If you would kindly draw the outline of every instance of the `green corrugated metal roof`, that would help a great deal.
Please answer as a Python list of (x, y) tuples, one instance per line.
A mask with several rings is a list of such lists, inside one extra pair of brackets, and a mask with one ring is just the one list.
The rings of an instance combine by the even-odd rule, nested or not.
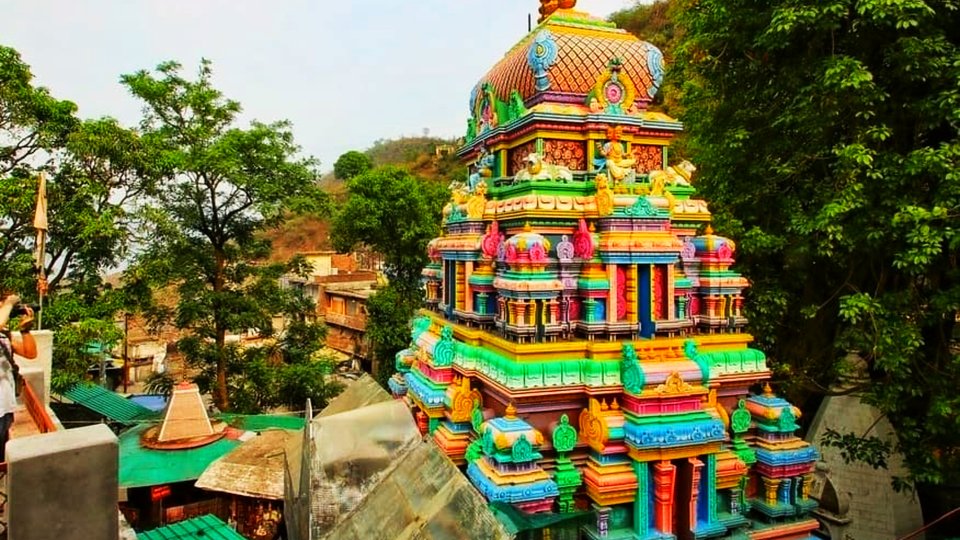
[(119, 483), (121, 488), (128, 488), (159, 485), (183, 481), (197, 480), (210, 463), (239, 446), (240, 441), (232, 440), (225, 437), (213, 443), (193, 449), (173, 450), (155, 450), (142, 447), (140, 443), (141, 434), (149, 425), (141, 425), (130, 429), (119, 437)]
[(298, 416), (292, 415), (254, 415), (222, 414), (221, 419), (230, 425), (238, 429), (249, 431), (261, 431), (274, 428), (293, 430), (301, 430), (304, 426), (304, 419)]
[(164, 527), (137, 534), (137, 540), (244, 540), (243, 536), (214, 515), (205, 515), (168, 525)]
[(142, 420), (157, 418), (158, 413), (129, 400), (116, 393), (95, 385), (83, 384), (77, 384), (62, 394), (66, 398), (114, 421), (129, 425)]

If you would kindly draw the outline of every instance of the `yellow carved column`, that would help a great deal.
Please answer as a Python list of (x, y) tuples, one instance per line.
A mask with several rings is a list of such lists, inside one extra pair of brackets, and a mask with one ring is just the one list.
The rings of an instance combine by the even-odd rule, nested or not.
[(617, 306), (618, 305), (616, 280), (617, 276), (616, 267), (615, 263), (606, 265), (608, 284), (609, 282), (608, 299), (606, 313), (608, 322), (616, 322)]
[(780, 483), (778, 479), (769, 478), (765, 477), (761, 477), (764, 487), (764, 499), (767, 504), (771, 506), (776, 506), (777, 502), (777, 489)]
[(667, 320), (672, 320), (676, 319), (676, 308), (674, 296), (674, 277), (675, 267), (672, 265), (666, 265), (666, 281), (665, 294), (663, 300), (667, 307)]
[(632, 264), (627, 267), (627, 282), (626, 287), (627, 309), (627, 318), (630, 323), (636, 323), (638, 320), (637, 306), (638, 302), (638, 268), (636, 264)]

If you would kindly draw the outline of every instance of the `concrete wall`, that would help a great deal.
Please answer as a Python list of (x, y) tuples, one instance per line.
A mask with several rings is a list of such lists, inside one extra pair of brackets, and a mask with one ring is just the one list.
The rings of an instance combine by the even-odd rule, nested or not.
[(7, 509), (9, 540), (81, 540), (94, 539), (113, 540), (118, 538), (119, 532), (117, 513), (118, 471), (118, 440), (105, 424), (90, 426), (11, 440), (5, 448), (8, 466), (7, 485), (8, 500)]

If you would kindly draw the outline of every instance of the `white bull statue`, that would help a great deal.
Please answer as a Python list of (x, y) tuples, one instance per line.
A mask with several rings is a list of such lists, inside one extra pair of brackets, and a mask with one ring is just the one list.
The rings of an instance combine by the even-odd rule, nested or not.
[(566, 183), (573, 180), (572, 172), (567, 167), (555, 165), (544, 161), (542, 156), (537, 153), (531, 153), (524, 159), (525, 168), (518, 172), (515, 177), (515, 182), (538, 180), (556, 180)]

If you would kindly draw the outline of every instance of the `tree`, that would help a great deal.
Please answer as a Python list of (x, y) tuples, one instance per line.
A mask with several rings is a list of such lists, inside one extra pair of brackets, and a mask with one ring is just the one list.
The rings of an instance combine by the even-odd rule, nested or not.
[(143, 230), (143, 249), (126, 275), (130, 284), (149, 283), (155, 287), (173, 287), (177, 295), (176, 307), (171, 315), (180, 329), (188, 329), (193, 333), (179, 343), (189, 362), (202, 367), (212, 367), (213, 378), (200, 380), (212, 389), (216, 406), (229, 411), (228, 370), (253, 368), (255, 353), (227, 345), (227, 334), (253, 331), (266, 337), (273, 334), (272, 316), (304, 308), (292, 292), (280, 288), (279, 280), (285, 272), (305, 273), (302, 260), (280, 265), (264, 263), (271, 247), (261, 232), (282, 222), (290, 213), (325, 212), (326, 198), (316, 185), (315, 161), (297, 157), (298, 150), (287, 122), (266, 123), (254, 122), (246, 129), (235, 127), (241, 104), (227, 98), (213, 86), (211, 64), (204, 60), (194, 81), (181, 77), (181, 66), (171, 61), (158, 66), (155, 73), (143, 71), (122, 76), (121, 81), (145, 105), (145, 112), (140, 135), (154, 166), (149, 172), (158, 189), (139, 209)]
[(393, 355), (408, 342), (407, 324), (422, 301), (420, 286), (420, 274), (427, 260), (426, 245), (438, 233), (442, 215), (442, 206), (448, 195), (445, 189), (437, 183), (423, 181), (403, 169), (392, 167), (381, 167), (357, 176), (348, 182), (348, 200), (335, 218), (332, 237), (335, 248), (342, 252), (348, 252), (363, 244), (382, 254), (389, 283), (368, 300), (367, 334), (374, 358), (380, 367), (375, 376), (383, 385), (394, 371)]
[(396, 353), (407, 346), (410, 341), (410, 333), (409, 324), (422, 302), (421, 297), (404, 293), (391, 282), (367, 299), (367, 321), (365, 337), (370, 342), (370, 353), (377, 361), (378, 370), (373, 374), (382, 387), (387, 388), (387, 382), (396, 370), (394, 359)]
[[(610, 17), (611, 22), (659, 48), (663, 52), (665, 62), (668, 66), (673, 63), (677, 37), (676, 26), (671, 15), (671, 7), (676, 4), (676, 0), (657, 0), (651, 3), (636, 2), (634, 6), (614, 12)], [(659, 110), (674, 117), (682, 113), (678, 100), (677, 83), (668, 75), (651, 105), (651, 110)], [(682, 145), (682, 133), (679, 140), (670, 151), (672, 156)]]
[(341, 155), (334, 164), (334, 174), (337, 179), (344, 180), (349, 180), (373, 168), (373, 164), (370, 158), (366, 154), (352, 150)]
[(420, 180), (403, 169), (388, 166), (369, 171), (348, 181), (348, 199), (340, 212), (335, 218), (332, 236), (334, 247), (340, 252), (349, 252), (362, 243), (384, 256), (385, 270), (390, 281), (405, 291), (418, 291), (421, 271), (427, 260), (426, 243), (438, 234), (442, 207), (448, 195), (441, 185)]
[(716, 228), (739, 240), (739, 267), (753, 282), (747, 309), (755, 331), (796, 395), (822, 394), (844, 374), (843, 356), (854, 351), (866, 362), (867, 378), (845, 382), (898, 426), (897, 449), (904, 454), (913, 481), (924, 485), (956, 480), (960, 462), (960, 366), (954, 337), (960, 298), (960, 227), (960, 11), (956, 2), (909, 0), (835, 0), (801, 3), (780, 0), (762, 3), (733, 0), (682, 0), (676, 13), (679, 39), (673, 76), (684, 82), (682, 99), (690, 147), (700, 165), (699, 187), (712, 204)]
[(43, 328), (55, 329), (53, 386), (59, 391), (83, 379), (95, 358), (86, 351), (92, 342), (108, 345), (117, 341), (118, 333), (112, 317), (124, 303), (117, 293), (103, 288), (102, 274), (120, 263), (130, 238), (126, 210), (127, 202), (149, 191), (150, 185), (140, 173), (144, 164), (137, 135), (109, 118), (80, 121), (73, 103), (52, 97), (46, 89), (34, 85), (31, 71), (14, 49), (0, 46), (0, 268), (0, 285), (19, 291), (27, 301), (36, 301), (35, 238), (33, 223), (39, 173), (47, 173), (48, 225), (46, 257), (41, 261), (50, 286), (42, 315)]

